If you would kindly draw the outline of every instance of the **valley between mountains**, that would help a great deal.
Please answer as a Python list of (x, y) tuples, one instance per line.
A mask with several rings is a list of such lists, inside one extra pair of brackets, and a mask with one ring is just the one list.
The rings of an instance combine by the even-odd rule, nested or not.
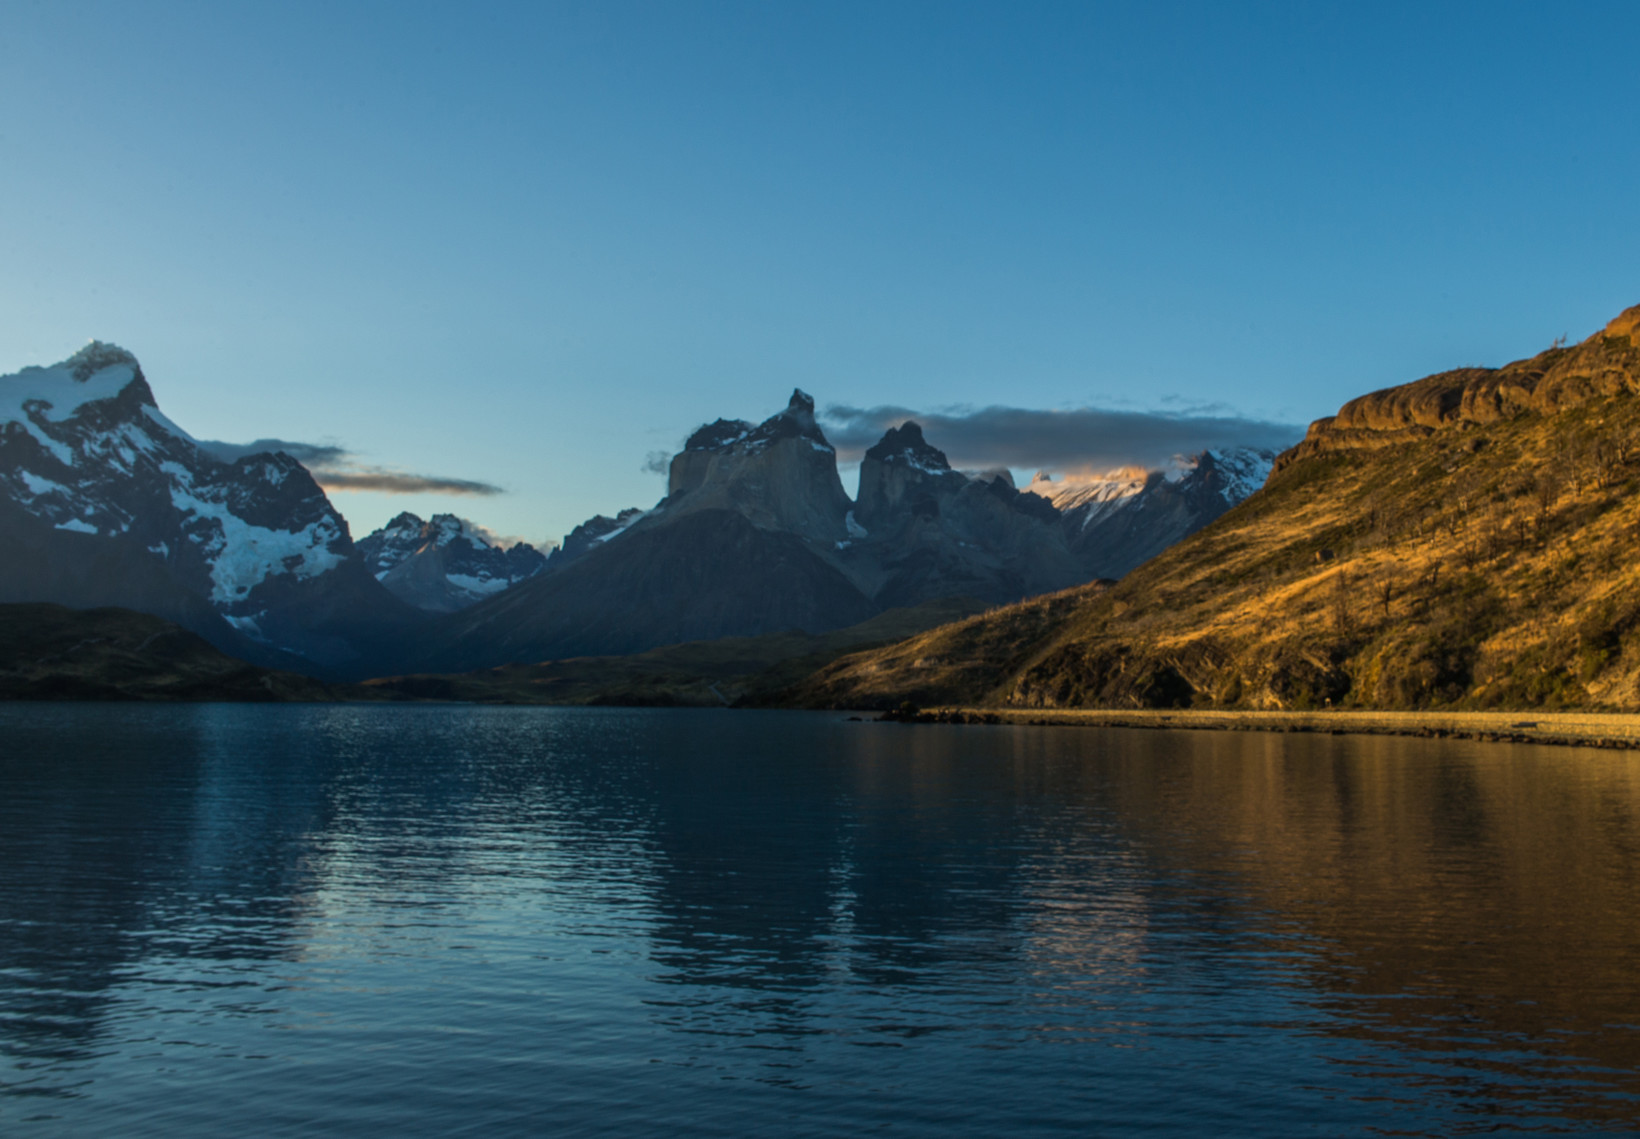
[[(1583, 342), (1501, 367), (1451, 371), (1353, 399), (1287, 451), (1206, 450), (1165, 468), (1016, 485), (1006, 472), (958, 471), (915, 421), (893, 426), (861, 459), (856, 494), (844, 490), (835, 451), (803, 391), (763, 422), (720, 418), (697, 429), (671, 461), (666, 493), (657, 503), (591, 518), (550, 549), (502, 545), (459, 517), (404, 515), (357, 541), (310, 473), (288, 454), (224, 452), (165, 418), (134, 355), (97, 342), (63, 363), (0, 377), (0, 601), (16, 659), (0, 660), (0, 691), (14, 695), (119, 693), (138, 698), (451, 699), (510, 702), (901, 707), (1315, 709), (1640, 708), (1640, 403), (1640, 306)], [(142, 681), (141, 653), (162, 642), (136, 615), (199, 638), (154, 666), (177, 682)], [(72, 657), (117, 644), (117, 679)], [(58, 632), (30, 641), (30, 621)]]

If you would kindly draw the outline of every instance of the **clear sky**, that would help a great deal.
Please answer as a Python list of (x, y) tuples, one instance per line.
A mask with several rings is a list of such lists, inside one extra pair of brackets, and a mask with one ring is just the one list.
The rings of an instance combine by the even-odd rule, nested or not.
[(498, 496), (335, 494), (358, 537), (401, 509), (455, 511), (507, 534), (554, 538), (591, 514), (655, 502), (664, 482), (644, 464), (712, 417), (766, 417), (799, 385), (828, 408), (1192, 411), (1301, 425), (1354, 395), (1451, 366), (1504, 362), (1589, 333), (1640, 297), (1640, 4), (844, 3), (142, 3), (0, 0), (0, 372), (60, 359), (94, 336), (136, 352), (166, 413), (199, 437), (241, 442), (268, 437), (341, 446), (357, 466), (495, 484)]

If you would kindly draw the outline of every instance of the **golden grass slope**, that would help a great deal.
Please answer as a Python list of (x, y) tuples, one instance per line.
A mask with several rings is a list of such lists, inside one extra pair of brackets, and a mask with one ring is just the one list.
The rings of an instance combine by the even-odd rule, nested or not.
[(904, 703), (1021, 707), (1385, 708), (1396, 709), (1578, 708), (1640, 711), (1640, 436), (1640, 307), (1588, 340), (1497, 369), (1462, 369), (1360, 398), (1312, 427), (1305, 441), (1283, 456), (1266, 487), (1212, 525), (1110, 586), (1094, 585), (1024, 602), (926, 633), (885, 649), (844, 657), (786, 693), (789, 702), (813, 706), (892, 707)]

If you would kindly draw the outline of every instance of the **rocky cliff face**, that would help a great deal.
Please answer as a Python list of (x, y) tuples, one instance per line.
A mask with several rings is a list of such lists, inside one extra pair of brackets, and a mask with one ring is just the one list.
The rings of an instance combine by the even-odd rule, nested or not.
[(501, 592), (545, 570), (547, 558), (525, 542), (505, 549), (494, 545), (455, 515), (440, 513), (427, 522), (410, 513), (401, 513), (385, 526), (359, 541), (357, 548), (378, 581), (401, 600), (425, 612), (453, 612)]
[(1318, 454), (1409, 444), (1439, 431), (1464, 430), (1511, 420), (1527, 414), (1552, 415), (1601, 399), (1640, 391), (1640, 384), (1631, 368), (1632, 353), (1640, 340), (1640, 305), (1621, 313), (1602, 330), (1574, 347), (1557, 346), (1528, 359), (1495, 368), (1461, 368), (1358, 397), (1346, 403), (1336, 415), (1315, 420), (1301, 445), (1281, 457), (1284, 465)]
[(760, 529), (791, 534), (823, 548), (848, 536), (845, 518), (852, 505), (838, 477), (835, 451), (815, 422), (813, 399), (801, 391), (794, 391), (786, 409), (759, 425), (721, 419), (696, 431), (672, 462), (662, 511), (669, 519), (702, 510), (727, 510), (739, 514)]
[(1065, 587), (1085, 579), (1064, 541), (1058, 511), (1043, 497), (1018, 492), (1006, 473), (974, 478), (952, 469), (945, 455), (926, 441), (918, 424), (909, 422), (890, 430), (861, 460), (858, 506), (845, 521), (851, 524), (851, 536), (838, 546), (841, 563), (864, 592), (882, 607), (908, 605), (945, 596), (970, 596), (986, 602), (1001, 602)]
[(136, 358), (115, 346), (95, 342), (61, 364), (0, 377), (0, 506), (0, 600), (127, 606), (176, 620), (233, 653), (284, 665), (343, 671), (369, 661), (414, 615), (379, 587), (355, 553), (345, 522), (302, 466), (284, 453), (252, 454), (228, 463), (216, 457), (160, 412)]
[(944, 453), (927, 443), (918, 424), (909, 420), (900, 427), (889, 429), (881, 440), (865, 453), (860, 468), (858, 498), (855, 513), (860, 526), (882, 529), (899, 524), (909, 517), (934, 517), (938, 511), (938, 500), (952, 497), (969, 480), (951, 468)]

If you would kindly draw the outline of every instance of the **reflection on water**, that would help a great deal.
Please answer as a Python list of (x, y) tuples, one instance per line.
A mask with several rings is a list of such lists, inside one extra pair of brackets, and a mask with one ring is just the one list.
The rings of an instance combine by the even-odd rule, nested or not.
[(1444, 741), (859, 724), (824, 715), (528, 709), (41, 706), (0, 705), (0, 1131), (30, 1134), (198, 1134), (378, 1130), (417, 1134), (763, 1133), (1051, 1134), (1130, 1130), (1231, 1135), (1636, 1130), (1640, 1063), (1640, 769), (1624, 755)]

